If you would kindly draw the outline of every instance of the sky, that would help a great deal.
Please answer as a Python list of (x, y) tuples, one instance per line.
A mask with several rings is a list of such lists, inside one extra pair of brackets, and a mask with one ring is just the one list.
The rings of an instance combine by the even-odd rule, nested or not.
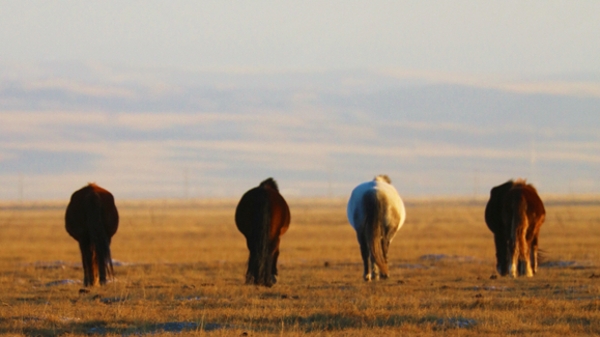
[(82, 185), (93, 180), (123, 198), (236, 197), (268, 176), (275, 176), (283, 192), (291, 196), (346, 196), (356, 184), (386, 172), (403, 195), (419, 197), (440, 195), (483, 196), (494, 186), (510, 178), (527, 177), (545, 194), (600, 194), (600, 138), (595, 131), (600, 124), (600, 2), (592, 1), (242, 1), (114, 1), (92, 2), (68, 1), (0, 1), (0, 200), (64, 199)]
[(600, 3), (593, 1), (286, 1), (259, 1), (248, 2), (218, 1), (113, 1), (91, 2), (69, 1), (1, 1), (0, 22), (0, 42), (3, 60), (20, 62), (67, 61), (93, 61), (117, 64), (190, 69), (316, 70), (368, 68), (395, 68), (447, 73), (486, 74), (550, 74), (600, 72), (600, 43)]

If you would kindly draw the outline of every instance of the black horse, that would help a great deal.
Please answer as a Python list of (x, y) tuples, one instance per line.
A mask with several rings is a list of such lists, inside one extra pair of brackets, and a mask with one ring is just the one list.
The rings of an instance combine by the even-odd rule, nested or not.
[(279, 251), (280, 237), (289, 229), (290, 219), (290, 212), (287, 203), (279, 193), (277, 183), (272, 178), (268, 178), (258, 186), (248, 191), (243, 195), (236, 208), (235, 219), (238, 230), (245, 236), (248, 248), (250, 253), (246, 275), (246, 284), (254, 284), (270, 287), (277, 281), (277, 262)]
[(92, 183), (76, 191), (72, 195), (66, 211), (65, 219), (66, 229), (70, 236), (79, 242), (84, 272), (84, 286), (104, 285), (109, 277), (113, 277), (113, 269), (110, 248), (111, 238), (117, 232), (119, 217), (112, 193)]

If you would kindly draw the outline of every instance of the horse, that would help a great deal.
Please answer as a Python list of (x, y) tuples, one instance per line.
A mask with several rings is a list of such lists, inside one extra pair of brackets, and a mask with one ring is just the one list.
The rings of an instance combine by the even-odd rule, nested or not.
[(490, 197), (485, 210), (485, 222), (494, 235), (497, 263), (496, 267), (499, 274), (503, 276), (510, 274), (511, 277), (522, 276), (532, 277), (537, 272), (538, 264), (538, 238), (541, 227), (545, 219), (545, 210), (544, 205), (535, 188), (524, 180), (520, 179), (516, 181), (509, 180), (504, 184), (491, 188)]
[(397, 191), (391, 184), (390, 178), (386, 175), (378, 175), (373, 180), (359, 184), (352, 192), (347, 207), (347, 216), (350, 223), (356, 232), (364, 265), (364, 281), (381, 278), (386, 279), (389, 274), (387, 262), (387, 257), (390, 243), (405, 221), (406, 215), (404, 204)]
[(84, 286), (105, 285), (108, 277), (112, 278), (114, 274), (110, 249), (111, 238), (117, 232), (119, 217), (113, 195), (108, 191), (95, 184), (91, 183), (73, 193), (66, 210), (65, 219), (66, 230), (71, 237), (78, 241), (81, 254), (84, 273)]
[(236, 207), (235, 220), (238, 230), (245, 236), (249, 255), (246, 277), (246, 284), (252, 284), (270, 287), (277, 282), (278, 271), (277, 266), (277, 261), (279, 254), (280, 237), (288, 230), (291, 218), (288, 205), (280, 193), (276, 182), (272, 177), (261, 182), (259, 186), (251, 189), (244, 194)]

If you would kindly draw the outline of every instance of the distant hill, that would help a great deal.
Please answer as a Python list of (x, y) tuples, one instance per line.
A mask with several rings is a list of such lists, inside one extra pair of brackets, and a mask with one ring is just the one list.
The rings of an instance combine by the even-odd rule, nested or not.
[(50, 63), (42, 65), (0, 66), (0, 199), (60, 198), (89, 181), (95, 181), (121, 195), (132, 198), (236, 196), (270, 175), (275, 177), (286, 194), (304, 196), (345, 196), (353, 186), (379, 173), (388, 173), (401, 193), (416, 196), (439, 195), (487, 195), (489, 188), (510, 178), (527, 177), (544, 193), (600, 193), (600, 76), (596, 74), (571, 74), (533, 78), (486, 81), (468, 81), (400, 76), (384, 71), (281, 72), (239, 71), (187, 71), (167, 69), (139, 69), (93, 64)]

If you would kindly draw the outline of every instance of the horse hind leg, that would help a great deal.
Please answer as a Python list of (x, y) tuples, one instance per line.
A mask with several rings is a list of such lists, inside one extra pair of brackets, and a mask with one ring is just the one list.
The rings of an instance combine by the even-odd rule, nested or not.
[(519, 260), (518, 263), (517, 268), (519, 277), (520, 276), (525, 275), (526, 273), (525, 261)]
[(504, 276), (508, 275), (508, 264), (510, 261), (506, 259), (507, 257), (507, 249), (508, 245), (506, 241), (505, 236), (501, 233), (494, 233), (494, 240), (496, 251), (496, 269), (499, 275)]
[[(530, 245), (526, 238), (527, 230), (527, 226), (525, 226), (524, 225), (519, 234), (519, 246), (520, 263), (521, 267), (519, 271), (520, 275), (524, 275), (528, 277), (533, 277), (533, 270), (531, 264)], [(527, 221), (524, 222), (527, 225)]]
[(517, 241), (514, 232), (508, 242), (507, 256), (508, 268), (508, 273), (511, 277), (515, 278), (517, 275), (517, 268), (519, 253)]
[(246, 274), (245, 280), (245, 284), (254, 284), (255, 282), (255, 278), (251, 270), (249, 269)]
[(524, 276), (530, 277), (534, 276), (534, 268), (532, 268), (532, 261), (536, 260), (530, 255), (533, 253), (530, 249), (529, 245), (525, 242), (524, 246), (523, 255), (524, 259), (523, 263), (524, 267), (523, 273), (520, 275), (526, 275)]
[(256, 260), (257, 260), (253, 247), (248, 250), (250, 250), (247, 269), (246, 273), (245, 282), (247, 284), (253, 284), (257, 281), (257, 277), (256, 273), (258, 268)]
[(531, 261), (532, 261), (529, 250), (527, 249), (526, 248), (522, 255), (523, 256), (523, 260), (519, 261), (519, 275), (522, 276), (532, 277), (534, 275), (532, 266), (531, 265)]
[(379, 280), (380, 276), (380, 270), (378, 266), (375, 261), (374, 257), (371, 254), (370, 256), (371, 274), (371, 279), (374, 280)]
[(85, 287), (94, 285), (93, 280), (94, 282), (93, 265), (93, 255), (92, 250), (90, 244), (82, 240), (79, 244), (82, 258), (82, 266), (84, 274), (84, 279), (83, 283)]
[(371, 261), (371, 256), (369, 247), (367, 244), (366, 238), (364, 234), (360, 234), (359, 237), (359, 242), (364, 268), (364, 270), (363, 277), (366, 282), (371, 281), (372, 276), (371, 267), (373, 265)]
[(261, 284), (267, 287), (271, 287), (275, 284), (276, 280), (276, 279), (272, 273), (273, 264), (273, 256), (270, 254), (265, 257), (265, 258), (262, 262), (263, 266), (262, 267), (263, 271), (259, 277), (261, 278)]
[(271, 280), (272, 284), (276, 284), (277, 282), (278, 271), (277, 266), (277, 262), (279, 254), (279, 249), (277, 248), (273, 255), (272, 267)]
[(525, 276), (530, 277), (534, 275), (534, 268), (533, 264), (536, 259), (537, 258), (533, 256), (534, 254), (533, 250), (525, 243), (525, 247), (521, 250), (523, 251), (522, 255), (522, 259), (519, 260), (518, 265), (518, 271), (520, 276)]
[(532, 268), (531, 267), (529, 247), (525, 237), (526, 230), (518, 227), (516, 237), (509, 244), (509, 260), (510, 262), (509, 273), (511, 277), (522, 276), (524, 275), (529, 277), (533, 276)]
[(536, 274), (538, 269), (538, 243), (537, 236), (533, 238), (530, 250), (531, 267), (533, 274)]
[(511, 224), (511, 233), (508, 250), (508, 260), (510, 264), (509, 271), (510, 276), (513, 277), (524, 275), (531, 276), (531, 268), (529, 258), (529, 251), (526, 237), (528, 225), (527, 219), (525, 215), (519, 213), (514, 215)]
[(97, 252), (96, 255), (96, 263), (98, 275), (99, 283), (101, 285), (105, 285), (107, 281), (107, 272), (108, 268), (107, 264), (106, 257), (101, 254), (101, 253)]
[[(388, 270), (387, 266), (388, 260), (388, 256), (387, 258), (390, 242), (391, 241), (385, 238), (382, 238), (382, 242), (381, 246), (382, 246), (384, 262), (385, 264), (384, 269), (387, 270)], [(381, 271), (380, 275), (381, 279), (386, 279), (390, 276), (386, 273)]]
[(100, 285), (100, 271), (101, 267), (100, 267), (98, 259), (98, 255), (96, 251), (96, 248), (93, 244), (91, 247), (91, 262), (90, 275), (91, 285), (94, 286)]

